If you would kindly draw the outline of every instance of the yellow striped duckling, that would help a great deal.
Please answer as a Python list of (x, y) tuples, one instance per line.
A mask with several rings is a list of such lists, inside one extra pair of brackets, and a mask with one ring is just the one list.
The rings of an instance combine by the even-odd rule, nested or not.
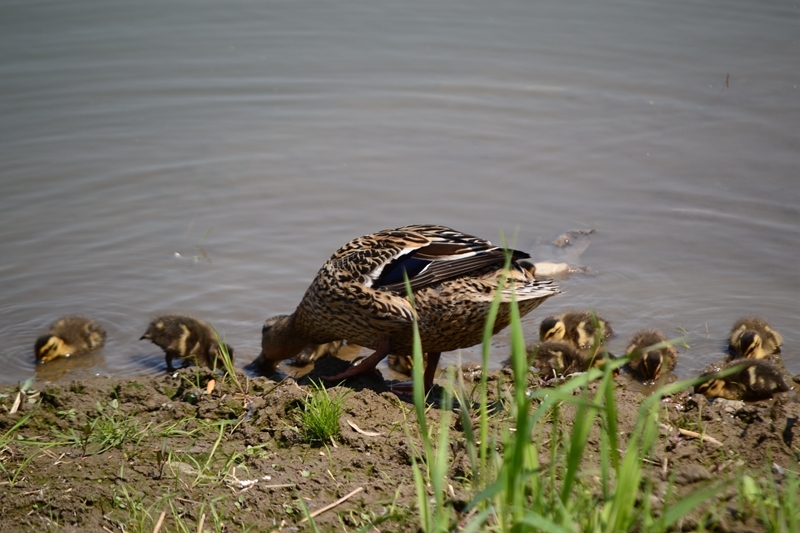
[(626, 350), (626, 356), (636, 355), (628, 363), (628, 367), (637, 377), (646, 381), (655, 381), (662, 375), (670, 373), (675, 368), (677, 361), (677, 351), (672, 345), (653, 350), (648, 347), (667, 341), (662, 332), (652, 329), (644, 329), (633, 335)]
[(744, 358), (753, 359), (763, 359), (773, 354), (779, 353), (783, 340), (780, 334), (770, 326), (765, 319), (758, 317), (746, 317), (736, 322), (731, 331), (729, 338), (729, 345), (730, 359)]
[(599, 334), (600, 344), (614, 334), (608, 322), (600, 316), (587, 311), (569, 311), (560, 315), (547, 317), (540, 323), (540, 341), (566, 341), (578, 350), (588, 350), (593, 346)]
[[(389, 354), (387, 359), (389, 368), (399, 373), (411, 376), (413, 367), (413, 356), (409, 354), (398, 355), (394, 354)], [(422, 358), (424, 365), (427, 361), (427, 355), (423, 353)]]
[(222, 368), (221, 353), (224, 346), (232, 362), (234, 358), (234, 350), (229, 344), (219, 342), (213, 329), (205, 323), (192, 317), (180, 315), (165, 315), (156, 318), (150, 322), (147, 330), (140, 340), (150, 340), (165, 351), (165, 356), (168, 370), (173, 370), (172, 360), (176, 358), (191, 360), (198, 365), (210, 368)]
[(594, 357), (590, 357), (574, 348), (571, 344), (561, 341), (545, 341), (545, 342), (529, 344), (526, 348), (529, 362), (539, 370), (541, 377), (549, 379), (566, 376), (578, 372), (585, 372), (592, 368), (600, 367), (604, 364), (607, 353), (599, 353)]
[[(767, 361), (754, 359), (738, 359), (723, 365), (720, 371), (736, 368), (736, 371), (725, 376), (714, 378), (695, 386), (695, 392), (710, 398), (718, 397), (730, 400), (757, 401), (771, 398), (774, 394), (791, 390), (778, 367)], [(705, 372), (702, 376), (713, 376), (719, 372)]]
[(318, 345), (314, 344), (310, 344), (303, 349), (298, 355), (293, 358), (298, 365), (306, 365), (316, 361), (321, 358), (327, 356), (337, 356), (345, 341), (337, 340), (329, 343)]
[[(341, 339), (375, 350), (373, 354), (346, 371), (326, 379), (336, 381), (373, 371), (378, 363), (390, 353), (405, 355), (412, 353), (414, 318), (417, 323), (422, 346), (428, 357), (424, 378), (425, 390), (431, 389), (441, 352), (469, 347), (482, 342), (483, 328), (506, 263), (506, 250), (485, 240), (439, 225), (411, 225), (375, 233), (354, 239), (336, 251), (320, 269), (293, 314), (278, 318), (262, 335), (262, 351), (254, 363), (271, 372), (279, 361), (294, 357), (309, 344), (322, 344)], [(511, 266), (505, 277), (494, 333), (510, 324), (511, 301), (516, 301), (522, 317), (548, 298), (560, 292), (552, 281), (537, 280), (517, 262), (530, 256), (526, 253), (510, 249)], [(407, 277), (413, 297), (413, 305), (407, 294), (405, 281)]]
[(34, 350), (37, 360), (43, 363), (59, 357), (67, 357), (84, 354), (103, 347), (106, 339), (106, 330), (92, 319), (80, 316), (69, 315), (59, 319), (50, 326), (48, 333), (39, 337), (35, 343)]

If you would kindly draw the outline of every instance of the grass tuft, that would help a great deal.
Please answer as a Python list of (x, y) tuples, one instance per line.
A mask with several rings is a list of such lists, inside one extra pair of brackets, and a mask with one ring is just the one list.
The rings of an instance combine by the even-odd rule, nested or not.
[(302, 403), (302, 409), (295, 417), (296, 421), (300, 427), (300, 431), (305, 442), (315, 444), (327, 443), (340, 434), (340, 420), (343, 409), (343, 404), (348, 393), (338, 393), (334, 396), (330, 395), (327, 388), (312, 381), (311, 391)]

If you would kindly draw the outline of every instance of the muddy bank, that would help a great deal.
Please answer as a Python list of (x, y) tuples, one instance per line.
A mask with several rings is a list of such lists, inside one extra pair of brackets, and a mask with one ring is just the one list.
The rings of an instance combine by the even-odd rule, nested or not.
[[(33, 386), (14, 414), (9, 414), (17, 395), (14, 389), (2, 389), (0, 421), (3, 502), (0, 531), (152, 531), (164, 512), (163, 531), (197, 531), (201, 521), (204, 531), (304, 530), (302, 504), (312, 513), (356, 491), (350, 498), (315, 518), (320, 531), (371, 530), (416, 532), (419, 527), (411, 462), (420, 442), (412, 405), (391, 394), (380, 376), (365, 376), (329, 390), (332, 395), (345, 394), (340, 438), (324, 445), (304, 443), (296, 417), (309, 390), (308, 379), (348, 363), (331, 358), (298, 383), (290, 379), (277, 383), (265, 378), (237, 377), (238, 382), (192, 367), (167, 375), (129, 379), (95, 379)], [(773, 475), (779, 484), (786, 470), (797, 470), (799, 442), (797, 423), (800, 407), (792, 395), (753, 404), (708, 400), (685, 391), (664, 402), (660, 410), (661, 433), (645, 468), (656, 497), (667, 494), (670, 479), (680, 494), (713, 480), (736, 477), (748, 470), (754, 478)], [(682, 529), (695, 529), (699, 520), (717, 531), (764, 531), (755, 513), (744, 511), (737, 484), (733, 482), (702, 511), (695, 512), (679, 523)], [(458, 508), (475, 496), (463, 434), (455, 416), (450, 439), (449, 502)], [(622, 440), (632, 431), (643, 396), (618, 382), (616, 394)], [(598, 470), (598, 438), (590, 438), (584, 469), (587, 476)], [(507, 391), (511, 386), (508, 370), (491, 374), (492, 390)], [(509, 425), (508, 414), (501, 409), (491, 420), (497, 426)], [(441, 413), (435, 406), (427, 412), (429, 424), (436, 429)], [(710, 437), (703, 440), (678, 432), (678, 428)], [(570, 413), (566, 408), (560, 421), (569, 431)]]

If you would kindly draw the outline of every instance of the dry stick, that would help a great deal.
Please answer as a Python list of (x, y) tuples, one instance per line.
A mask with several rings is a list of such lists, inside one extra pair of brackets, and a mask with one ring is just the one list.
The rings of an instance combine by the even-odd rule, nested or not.
[(343, 497), (329, 505), (322, 508), (318, 510), (313, 513), (308, 517), (300, 521), (301, 524), (306, 522), (310, 519), (312, 519), (321, 514), (341, 504), (350, 498), (358, 493), (363, 490), (363, 487), (359, 487), (352, 491)]
[(203, 532), (203, 528), (206, 516), (205, 513), (203, 513), (200, 518), (197, 531), (198, 533), (202, 533)]
[(166, 511), (162, 511), (156, 524), (153, 530), (153, 533), (158, 533), (160, 530), (163, 524), (166, 515)]
[(710, 436), (702, 434), (688, 430), (680, 428), (674, 428), (667, 424), (662, 424), (659, 425), (665, 429), (669, 430), (676, 429), (678, 433), (685, 436), (690, 437), (698, 438), (704, 441), (707, 441), (722, 447), (723, 443), (716, 439)]

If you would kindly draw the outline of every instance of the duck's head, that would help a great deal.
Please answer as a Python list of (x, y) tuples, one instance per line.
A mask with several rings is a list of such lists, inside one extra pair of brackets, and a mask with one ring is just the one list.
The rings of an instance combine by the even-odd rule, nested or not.
[(296, 334), (294, 323), (294, 315), (277, 315), (266, 320), (262, 329), (262, 351), (254, 362), (266, 370), (274, 370), (280, 361), (294, 357), (308, 345), (308, 341)]
[(553, 316), (549, 316), (544, 319), (540, 325), (540, 341), (554, 341), (563, 339), (565, 332), (565, 324), (560, 318)]
[(62, 339), (55, 335), (43, 335), (36, 340), (34, 350), (37, 360), (43, 363), (61, 357), (69, 357), (73, 351), (72, 347), (66, 344)]
[(740, 335), (735, 347), (744, 358), (753, 359), (761, 359), (767, 356), (762, 347), (763, 342), (760, 334), (753, 330), (746, 330)]
[(724, 398), (730, 396), (726, 381), (722, 379), (712, 379), (710, 380), (695, 386), (694, 391), (697, 394), (701, 394), (709, 398), (721, 397)]
[(232, 364), (235, 358), (235, 353), (233, 348), (227, 343), (222, 342), (212, 344), (209, 349), (209, 360), (213, 362), (216, 361), (216, 365), (218, 368), (224, 366), (222, 362), (222, 354), (226, 353)]
[(147, 329), (145, 333), (141, 336), (139, 340), (153, 340), (155, 336), (158, 331), (163, 331), (164, 327), (164, 323), (161, 319), (153, 322), (149, 324)]
[(641, 361), (643, 373), (648, 379), (656, 380), (660, 376), (664, 361), (663, 354), (657, 350), (653, 350), (642, 354), (642, 361)]

